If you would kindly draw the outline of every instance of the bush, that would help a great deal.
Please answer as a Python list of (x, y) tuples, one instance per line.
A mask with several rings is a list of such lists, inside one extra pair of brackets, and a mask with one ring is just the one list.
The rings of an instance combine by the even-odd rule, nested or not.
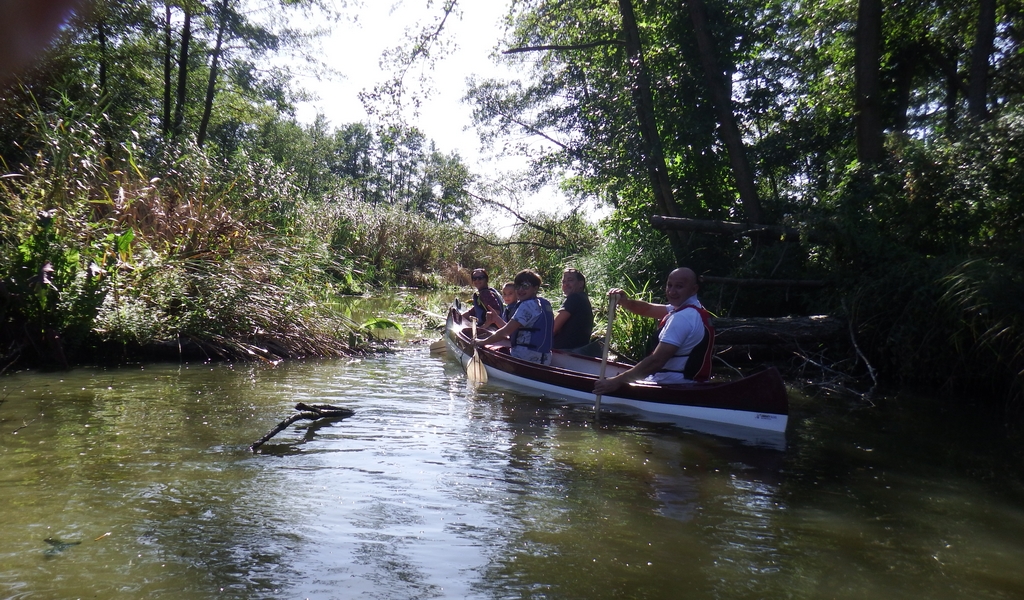
[(0, 338), (9, 360), (32, 348), (40, 361), (67, 366), (81, 346), (103, 344), (121, 347), (121, 359), (144, 347), (180, 348), (183, 343), (203, 350), (207, 355), (234, 358), (335, 355), (349, 352), (365, 341), (358, 327), (326, 309), (333, 290), (328, 272), (335, 264), (322, 240), (293, 236), (295, 218), (284, 197), (288, 189), (267, 184), (281, 177), (270, 164), (218, 165), (195, 148), (182, 147), (163, 179), (147, 179), (144, 166), (136, 161), (137, 148), (126, 144), (119, 149), (120, 163), (104, 154), (97, 123), (68, 102), (53, 112), (40, 111), (33, 118), (35, 136), (42, 148), (34, 162), (0, 180), (2, 229), (0, 233)]

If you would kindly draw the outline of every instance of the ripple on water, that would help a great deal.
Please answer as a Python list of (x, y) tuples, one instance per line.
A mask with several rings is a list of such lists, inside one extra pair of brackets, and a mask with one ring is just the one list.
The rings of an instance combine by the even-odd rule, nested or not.
[[(419, 351), (352, 361), (288, 362), (276, 368), (234, 365), (148, 365), (144, 368), (61, 373), (59, 385), (47, 374), (18, 374), (6, 379), (0, 424), (21, 426), (16, 435), (0, 432), (0, 500), (6, 509), (0, 578), (2, 596), (152, 598), (527, 597), (677, 597), (680, 589), (693, 598), (774, 597), (817, 598), (839, 589), (848, 597), (912, 597), (909, 590), (924, 590), (930, 598), (954, 598), (957, 591), (991, 597), (1024, 596), (1024, 574), (1015, 566), (1024, 560), (1024, 503), (1008, 483), (997, 496), (984, 483), (929, 462), (926, 450), (915, 461), (899, 460), (905, 449), (848, 413), (792, 420), (791, 443), (766, 448), (617, 415), (595, 424), (588, 409), (499, 385), (467, 386), (462, 370)], [(279, 433), (255, 457), (245, 448), (291, 413), (299, 401), (336, 404), (356, 411), (352, 417), (322, 425), (297, 424)], [(46, 538), (82, 543), (45, 560)], [(916, 447), (934, 443), (918, 436)]]

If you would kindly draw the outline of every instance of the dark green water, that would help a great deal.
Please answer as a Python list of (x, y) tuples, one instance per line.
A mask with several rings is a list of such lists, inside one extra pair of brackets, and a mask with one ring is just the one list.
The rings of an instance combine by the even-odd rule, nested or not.
[[(1019, 462), (990, 430), (960, 418), (880, 400), (874, 407), (840, 400), (795, 401), (789, 432), (778, 449), (625, 417), (605, 417), (597, 427), (587, 409), (496, 386), (467, 387), (462, 371), (419, 346), (382, 358), (259, 366), (162, 365), (106, 370), (16, 374), (0, 379), (0, 597), (5, 598), (721, 598), (1024, 598), (1024, 496)], [(291, 413), (299, 401), (333, 403), (356, 411), (349, 419), (311, 429), (302, 421), (279, 434), (254, 457), (246, 447)]]

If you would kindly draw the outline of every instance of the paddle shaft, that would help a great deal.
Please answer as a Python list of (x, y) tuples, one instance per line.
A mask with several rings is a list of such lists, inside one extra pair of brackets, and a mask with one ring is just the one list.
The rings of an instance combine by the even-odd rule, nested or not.
[[(608, 311), (606, 339), (603, 351), (598, 381), (604, 381), (612, 334), (612, 327), (615, 315), (615, 311), (617, 303), (617, 295), (615, 296), (609, 296), (609, 307)], [(600, 409), (601, 394), (595, 394), (595, 413), (599, 413)]]

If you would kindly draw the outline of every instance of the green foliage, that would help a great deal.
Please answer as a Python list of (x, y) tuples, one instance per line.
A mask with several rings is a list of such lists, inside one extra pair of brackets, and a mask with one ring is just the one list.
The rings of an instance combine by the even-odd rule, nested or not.
[(862, 349), (888, 379), (915, 385), (942, 385), (960, 394), (986, 394), (996, 404), (1013, 400), (1019, 408), (1023, 392), (1020, 339), (1024, 339), (1024, 324), (1019, 299), (1022, 263), (1019, 248), (1024, 235), (1020, 214), (1024, 171), (1016, 158), (1024, 138), (1020, 118), (1001, 118), (957, 139), (942, 138), (929, 142), (901, 139), (891, 145), (894, 161), (883, 169), (872, 173), (859, 166), (852, 167), (829, 201), (830, 222), (818, 222), (831, 232), (834, 243), (825, 256), (826, 263), (835, 271)]
[(116, 293), (108, 294), (96, 324), (96, 331), (104, 340), (133, 348), (164, 344), (196, 345), (212, 357), (239, 359), (336, 355), (349, 352), (350, 338), (360, 329), (348, 319), (329, 311), (329, 301), (333, 292), (324, 273), (311, 270), (308, 257), (291, 249), (292, 240), (265, 238), (256, 247), (237, 249), (228, 256), (194, 255), (161, 258), (151, 255), (128, 275), (118, 279)]
[(1024, 404), (1024, 307), (1020, 300), (1024, 291), (1024, 274), (1019, 265), (1003, 264), (978, 259), (958, 262), (952, 257), (934, 259), (923, 258), (875, 272), (872, 280), (863, 282), (848, 295), (849, 318), (855, 323), (858, 345), (886, 380), (908, 385), (945, 388), (949, 392), (970, 397), (982, 397), (997, 405), (1005, 404), (1019, 414)]
[(400, 336), (403, 332), (403, 329), (400, 323), (391, 319), (380, 317), (373, 317), (362, 323), (362, 328), (367, 331), (370, 336), (378, 336), (377, 332), (384, 330), (396, 330)]
[(345, 124), (331, 132), (325, 118), (321, 114), (311, 126), (303, 128), (289, 122), (275, 121), (265, 123), (252, 153), (265, 153), (284, 170), (293, 174), (296, 195), (306, 201), (315, 203), (327, 199), (341, 202), (353, 199), (369, 205), (386, 205), (423, 215), (436, 222), (465, 223), (470, 216), (470, 201), (467, 189), (474, 177), (457, 153), (445, 155), (417, 129), (394, 127), (374, 130), (364, 123)]
[[(654, 319), (637, 315), (625, 310), (617, 309), (612, 329), (612, 342), (611, 347), (616, 353), (630, 361), (637, 362), (646, 356), (653, 348), (653, 342), (656, 338), (658, 322)], [(654, 295), (649, 282), (639, 283), (627, 278), (625, 284), (619, 287), (625, 291), (630, 298), (654, 303)]]
[(385, 205), (374, 205), (356, 201), (310, 204), (304, 207), (304, 226), (311, 235), (328, 241), (331, 254), (344, 266), (336, 275), (347, 287), (354, 288), (361, 283), (376, 286), (393, 285), (397, 283), (425, 287), (437, 287), (445, 269), (456, 269), (466, 257), (464, 235), (458, 227), (434, 221), (420, 214)]
[(126, 158), (121, 169), (112, 169), (113, 159), (103, 156), (97, 121), (68, 101), (48, 112), (40, 109), (33, 116), (38, 159), (0, 181), (3, 202), (0, 259), (4, 280), (0, 333), (5, 348), (32, 347), (40, 360), (66, 365), (83, 343), (116, 345), (122, 348), (196, 346), (211, 356), (242, 358), (322, 355), (350, 352), (349, 343), (361, 343), (358, 326), (325, 309), (333, 292), (328, 269), (333, 264), (324, 242), (287, 236), (274, 225), (296, 223), (295, 208), (288, 205), (286, 181), (272, 164), (257, 162), (220, 164), (196, 149), (172, 162), (164, 179), (148, 179), (132, 145), (124, 145), (120, 154)]
[(489, 247), (491, 283), (498, 287), (505, 281), (510, 281), (518, 271), (528, 268), (534, 270), (540, 275), (545, 287), (554, 290), (552, 296), (560, 296), (562, 271), (565, 267), (577, 265), (581, 258), (590, 254), (600, 244), (600, 236), (596, 228), (577, 212), (561, 216), (539, 212), (528, 217), (528, 222), (520, 222), (506, 238)]

